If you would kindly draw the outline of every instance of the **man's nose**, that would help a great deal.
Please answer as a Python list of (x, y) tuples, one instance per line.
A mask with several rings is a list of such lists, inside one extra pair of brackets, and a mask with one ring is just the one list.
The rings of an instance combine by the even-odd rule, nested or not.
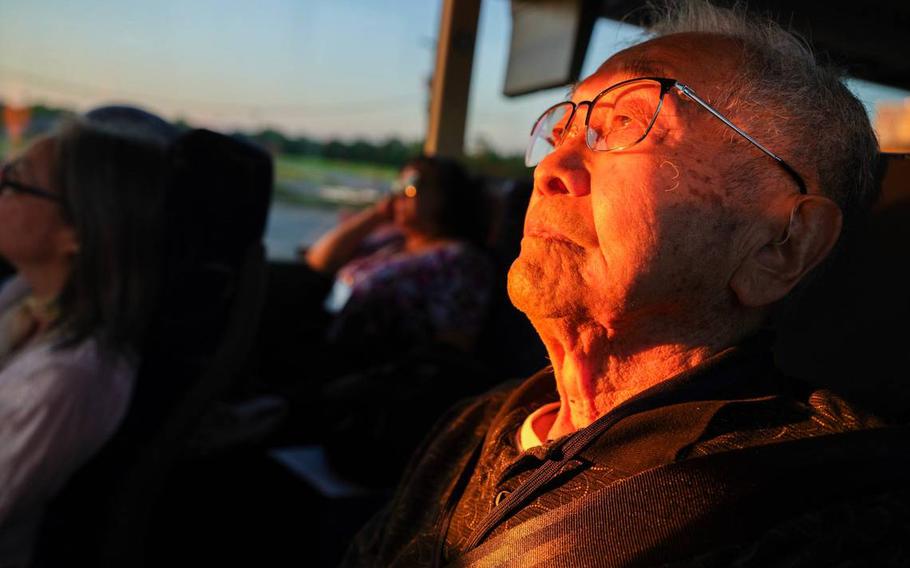
[(583, 125), (578, 134), (573, 127), (563, 139), (561, 144), (542, 160), (537, 166), (534, 173), (535, 183), (535, 189), (546, 195), (553, 195), (566, 194), (579, 197), (590, 194), (590, 175), (586, 161), (587, 148), (584, 140)]

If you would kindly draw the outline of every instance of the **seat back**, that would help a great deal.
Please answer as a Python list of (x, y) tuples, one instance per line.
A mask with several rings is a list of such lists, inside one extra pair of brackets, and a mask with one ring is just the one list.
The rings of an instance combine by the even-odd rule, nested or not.
[(478, 340), (476, 349), (478, 358), (491, 369), (500, 380), (530, 376), (547, 364), (547, 354), (539, 337), (525, 315), (513, 306), (508, 296), (506, 284), (509, 268), (520, 252), (525, 216), (533, 187), (531, 181), (510, 181), (500, 194), (497, 219), (491, 239), (490, 247), (495, 265), (494, 283), (487, 319)]
[(217, 398), (229, 391), (239, 375), (252, 345), (264, 297), (265, 263), (262, 240), (272, 189), (272, 163), (269, 155), (251, 144), (202, 129), (183, 134), (171, 147), (172, 171), (166, 197), (166, 254), (160, 310), (145, 347), (131, 406), (120, 429), (102, 451), (74, 476), (50, 506), (40, 537), (37, 565), (46, 566), (77, 563), (98, 566), (141, 566), (145, 536), (156, 500), (199, 418)]
[(830, 272), (819, 286), (809, 289), (799, 308), (781, 329), (776, 349), (778, 362), (785, 372), (819, 386), (831, 388), (882, 417), (897, 422), (906, 422), (910, 417), (910, 383), (905, 369), (910, 368), (907, 327), (910, 320), (910, 154), (885, 154), (881, 163), (882, 194), (865, 223), (830, 268)]

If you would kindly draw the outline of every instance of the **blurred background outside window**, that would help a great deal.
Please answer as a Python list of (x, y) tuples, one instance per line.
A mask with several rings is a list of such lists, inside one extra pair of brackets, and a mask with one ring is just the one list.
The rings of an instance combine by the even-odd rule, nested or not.
[[(185, 127), (203, 127), (252, 138), (267, 147), (276, 157), (276, 190), (267, 235), (268, 255), (274, 259), (291, 259), (298, 244), (309, 244), (347, 212), (375, 201), (387, 192), (399, 166), (422, 149), (441, 1), (420, 0), (262, 0), (254, 3), (237, 0), (157, 0), (83, 0), (79, 2), (4, 0), (0, 7), (0, 156), (6, 157), (49, 128), (60, 116), (107, 104), (139, 105)], [(481, 11), (466, 136), (467, 161), (473, 171), (497, 178), (530, 177), (521, 159), (531, 123), (543, 109), (567, 96), (563, 87), (512, 99), (502, 95), (509, 42), (509, 0), (484, 0)], [(853, 80), (851, 86), (867, 106), (885, 149), (910, 152), (910, 93)], [(641, 38), (641, 29), (602, 19), (596, 25), (583, 67), (583, 76), (593, 72), (606, 57)]]

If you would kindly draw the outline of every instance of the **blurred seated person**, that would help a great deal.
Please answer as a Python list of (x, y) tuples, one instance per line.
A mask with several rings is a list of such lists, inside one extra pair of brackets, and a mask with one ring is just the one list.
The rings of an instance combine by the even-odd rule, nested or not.
[(334, 315), (327, 331), (327, 342), (342, 348), (355, 347), (362, 358), (378, 358), (427, 342), (439, 342), (470, 351), (483, 322), (492, 284), (492, 265), (482, 249), (488, 229), (487, 206), (482, 186), (455, 161), (433, 157), (418, 157), (405, 165), (396, 184), (396, 194), (346, 219), (316, 242), (305, 254), (305, 262), (315, 270), (335, 280), (324, 307)]
[[(285, 430), (297, 443), (317, 441), (325, 447), (338, 471), (353, 479), (379, 486), (392, 484), (423, 433), (454, 400), (483, 391), (496, 379), (470, 355), (485, 319), (493, 285), (493, 265), (484, 248), (488, 227), (488, 211), (484, 188), (455, 161), (435, 157), (417, 157), (403, 166), (393, 196), (345, 219), (304, 253), (304, 263), (321, 277), (301, 284), (299, 293), (308, 298), (294, 314), (310, 327), (303, 333), (278, 335), (267, 343), (268, 348), (293, 336), (286, 356), (265, 356), (265, 361), (300, 365), (273, 373), (290, 383), (279, 388), (291, 403), (291, 419)], [(349, 452), (353, 444), (364, 451)]]
[(4, 164), (0, 181), (0, 253), (18, 272), (0, 289), (0, 566), (27, 565), (34, 534), (45, 505), (75, 470), (88, 460), (114, 433), (128, 408), (134, 384), (139, 346), (153, 307), (157, 281), (161, 191), (165, 158), (162, 146), (87, 122), (73, 121), (31, 144), (21, 155)]

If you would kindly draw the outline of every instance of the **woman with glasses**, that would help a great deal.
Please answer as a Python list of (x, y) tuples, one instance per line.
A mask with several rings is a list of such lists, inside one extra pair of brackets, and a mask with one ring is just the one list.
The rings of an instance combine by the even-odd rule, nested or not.
[[(493, 267), (484, 250), (488, 224), (485, 194), (481, 185), (453, 160), (421, 156), (408, 162), (401, 171), (392, 197), (350, 217), (320, 239), (304, 254), (305, 265), (324, 276), (327, 294), (324, 304), (327, 322), (308, 331), (314, 338), (295, 337), (294, 357), (302, 364), (284, 391), (290, 403), (292, 420), (287, 429), (289, 436), (317, 436), (337, 472), (366, 485), (383, 486), (392, 483), (422, 433), (452, 401), (487, 387), (490, 379), (470, 355), (486, 315), (493, 282)], [(296, 316), (309, 320), (311, 315), (300, 313)]]
[(488, 221), (483, 190), (456, 162), (440, 158), (420, 157), (405, 165), (394, 188), (394, 196), (348, 219), (324, 236), (307, 251), (305, 258), (310, 267), (335, 279), (325, 307), (336, 316), (328, 332), (330, 341), (358, 347), (367, 351), (388, 348), (389, 338), (401, 343), (403, 347), (428, 340), (447, 342), (469, 350), (481, 324), (489, 294), (491, 271), (488, 259), (479, 251), (487, 235)]
[(3, 166), (0, 181), (0, 253), (18, 272), (0, 288), (0, 565), (25, 565), (44, 504), (60, 489), (70, 475), (105, 443), (118, 426), (127, 409), (135, 378), (138, 349), (152, 312), (156, 288), (159, 250), (161, 182), (164, 174), (164, 151), (161, 146), (76, 120), (30, 145), (23, 153)]

